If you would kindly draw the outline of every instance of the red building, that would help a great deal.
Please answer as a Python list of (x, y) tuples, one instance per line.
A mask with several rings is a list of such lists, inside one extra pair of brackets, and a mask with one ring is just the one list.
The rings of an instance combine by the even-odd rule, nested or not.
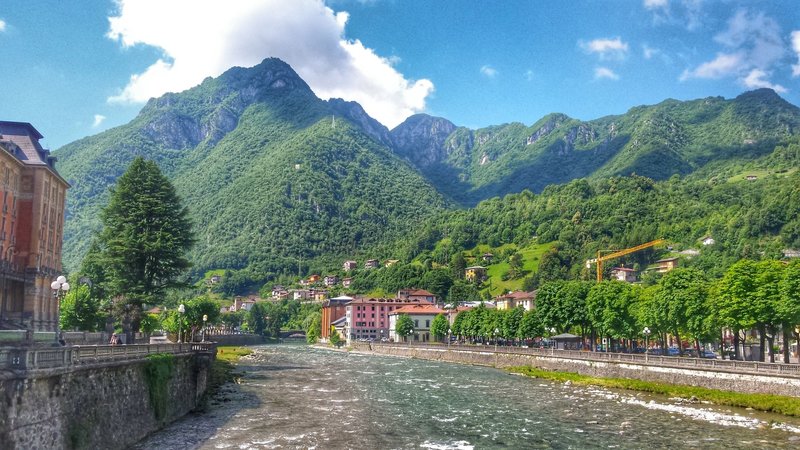
[(344, 296), (334, 298), (325, 300), (323, 303), (321, 313), (321, 338), (325, 340), (329, 339), (331, 332), (331, 328), (332, 324), (346, 315), (346, 305), (350, 303), (354, 298)]
[(417, 304), (422, 303), (418, 300), (375, 298), (359, 299), (351, 301), (346, 307), (346, 315), (347, 319), (345, 327), (348, 342), (360, 339), (380, 339), (389, 337), (389, 313), (406, 305)]

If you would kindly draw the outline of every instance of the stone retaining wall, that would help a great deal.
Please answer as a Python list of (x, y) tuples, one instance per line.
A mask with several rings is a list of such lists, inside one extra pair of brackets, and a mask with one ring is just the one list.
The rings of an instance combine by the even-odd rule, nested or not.
[(474, 350), (438, 348), (422, 348), (360, 344), (353, 348), (358, 351), (371, 351), (382, 354), (468, 364), (502, 367), (529, 366), (549, 370), (578, 373), (584, 375), (602, 377), (635, 379), (661, 382), (679, 385), (697, 386), (721, 390), (751, 393), (762, 393), (800, 397), (800, 379), (773, 375), (752, 375), (700, 369), (691, 369), (618, 362), (604, 362), (521, 354)]
[(145, 376), (145, 360), (106, 363), (88, 367), (42, 370), (20, 374), (4, 373), (0, 378), (2, 386), (0, 401), (0, 446), (4, 449), (124, 448), (140, 440), (155, 430), (195, 409), (206, 390), (212, 356), (208, 354), (175, 355), (172, 373), (167, 386), (166, 412), (161, 423), (157, 419), (150, 399), (148, 386)]

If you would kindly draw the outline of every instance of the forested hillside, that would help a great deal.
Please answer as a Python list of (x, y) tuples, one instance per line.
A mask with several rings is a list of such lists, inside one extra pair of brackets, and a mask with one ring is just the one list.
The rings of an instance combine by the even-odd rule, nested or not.
[(75, 270), (99, 226), (98, 212), (107, 202), (109, 189), (137, 154), (155, 161), (172, 180), (190, 212), (198, 240), (192, 255), (195, 272), (216, 268), (247, 269), (262, 276), (291, 269), (293, 273), (307, 270), (308, 264), (319, 258), (341, 256), (392, 240), (446, 205), (441, 195), (413, 169), (380, 142), (388, 138), (388, 132), (353, 103), (319, 100), (287, 64), (273, 58), (251, 69), (235, 68), (188, 91), (151, 100), (135, 120), (128, 124), (76, 142), (58, 150), (60, 172), (71, 182), (65, 231), (65, 265)]
[[(649, 249), (621, 258), (614, 263), (643, 269), (661, 256), (681, 256), (686, 264), (702, 268), (710, 276), (719, 276), (730, 264), (741, 258), (781, 258), (785, 249), (800, 247), (800, 144), (800, 139), (795, 138), (786, 144), (779, 146), (769, 155), (746, 163), (729, 165), (726, 170), (708, 179), (699, 175), (684, 177), (675, 176), (660, 182), (640, 176), (582, 179), (545, 188), (540, 195), (528, 191), (482, 202), (473, 209), (447, 213), (430, 222), (418, 233), (398, 243), (398, 254), (405, 258), (432, 259), (435, 263), (448, 264), (451, 256), (482, 243), (497, 248), (512, 243), (518, 246), (526, 246), (533, 242), (552, 243), (552, 249), (540, 258), (537, 273), (530, 273), (529, 287), (548, 280), (580, 278), (591, 279), (593, 274), (585, 265), (585, 260), (593, 257), (597, 250), (622, 249), (660, 238), (666, 239), (669, 244), (657, 249)], [(717, 242), (705, 247), (700, 240), (704, 237), (712, 237)]]
[[(598, 249), (621, 248), (664, 236), (677, 250), (694, 247), (702, 235), (712, 235), (719, 243), (696, 259), (768, 255), (777, 255), (783, 247), (798, 247), (797, 150), (800, 110), (766, 88), (728, 100), (716, 97), (684, 102), (669, 99), (655, 106), (636, 106), (625, 114), (585, 122), (552, 113), (530, 126), (514, 123), (471, 130), (425, 114), (413, 116), (391, 132), (366, 114), (358, 104), (337, 99), (321, 101), (286, 63), (269, 58), (254, 68), (234, 68), (189, 90), (150, 100), (133, 122), (75, 142), (56, 151), (59, 170), (70, 183), (65, 230), (64, 261), (68, 270), (76, 269), (99, 227), (99, 211), (107, 202), (109, 189), (137, 155), (152, 159), (171, 180), (189, 210), (198, 241), (190, 256), (195, 276), (212, 269), (236, 270), (235, 291), (259, 286), (271, 279), (339, 269), (343, 259), (395, 258), (422, 268), (409, 282), (424, 276), (425, 271), (451, 266), (454, 255), (486, 249), (504, 254), (491, 273), (505, 278), (491, 287), (491, 292), (529, 285), (543, 278), (580, 276), (583, 261)], [(384, 285), (374, 276), (355, 281), (364, 289), (380, 289)], [(635, 255), (644, 264), (649, 252)], [(521, 255), (511, 268), (513, 253)], [(450, 278), (460, 276), (450, 267)]]
[(662, 181), (675, 174), (688, 175), (711, 163), (725, 163), (732, 159), (754, 159), (771, 152), (778, 143), (800, 132), (800, 109), (784, 101), (773, 90), (761, 89), (743, 94), (732, 100), (716, 97), (684, 102), (669, 99), (657, 105), (634, 107), (625, 114), (584, 122), (559, 114), (552, 114), (529, 126), (513, 123), (472, 130), (455, 127), (444, 119), (414, 116), (392, 131), (396, 150), (422, 171), (439, 190), (465, 205), (473, 205), (482, 200), (528, 189), (539, 193), (547, 186), (585, 177), (597, 179), (611, 176), (636, 174)]

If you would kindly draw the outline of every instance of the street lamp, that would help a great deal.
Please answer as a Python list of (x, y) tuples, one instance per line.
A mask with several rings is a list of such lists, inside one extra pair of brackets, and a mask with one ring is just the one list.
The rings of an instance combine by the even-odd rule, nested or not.
[(643, 334), (644, 334), (646, 339), (645, 352), (645, 359), (647, 363), (649, 358), (648, 354), (649, 350), (649, 335), (651, 334), (651, 330), (647, 327), (646, 326), (643, 330)]
[(51, 283), (51, 288), (53, 291), (53, 295), (56, 301), (55, 331), (54, 346), (60, 346), (61, 344), (59, 338), (60, 332), (59, 328), (60, 314), (60, 302), (66, 293), (71, 288), (65, 277), (62, 275)]
[(451, 341), (451, 337), (452, 329), (450, 328), (448, 328), (448, 338), (447, 345), (449, 351)]
[(498, 363), (498, 356), (497, 352), (498, 348), (498, 344), (499, 328), (495, 328), (494, 332), (495, 338), (495, 347), (494, 351), (495, 361), (495, 367), (497, 367)]
[(179, 319), (179, 337), (178, 342), (179, 344), (183, 341), (182, 340), (183, 315), (186, 310), (184, 304), (180, 304), (178, 307)]
[(380, 342), (383, 343), (384, 335), (384, 331), (382, 328), (380, 331), (381, 338)]
[(552, 328), (549, 328), (551, 343), (551, 355), (554, 355), (554, 352), (556, 343), (554, 339), (553, 338), (554, 333), (555, 335), (556, 330), (554, 327), (550, 327)]
[(202, 338), (202, 342), (205, 342), (205, 333), (206, 323), (208, 318), (207, 314), (204, 314), (202, 318), (203, 322)]

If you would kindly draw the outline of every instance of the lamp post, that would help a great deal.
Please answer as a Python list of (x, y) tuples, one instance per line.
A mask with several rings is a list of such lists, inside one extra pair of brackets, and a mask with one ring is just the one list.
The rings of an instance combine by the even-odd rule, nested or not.
[(183, 315), (185, 312), (185, 308), (184, 304), (180, 304), (178, 307), (179, 319), (179, 335), (178, 344), (182, 343), (182, 335), (183, 319)]
[(648, 351), (649, 353), (649, 335), (651, 334), (651, 330), (647, 327), (646, 326), (643, 330), (643, 334), (644, 334), (646, 339), (645, 352), (645, 361), (648, 362), (649, 356)]
[(452, 329), (450, 328), (448, 328), (448, 338), (447, 345), (449, 351), (451, 341), (451, 337)]
[(65, 277), (62, 275), (51, 283), (51, 287), (56, 302), (55, 331), (54, 346), (60, 346), (61, 344), (59, 339), (60, 329), (59, 331), (60, 311), (60, 302), (66, 293), (71, 288)]
[(204, 314), (202, 318), (203, 320), (202, 340), (202, 342), (205, 342), (205, 335), (206, 323), (208, 318), (207, 314)]
[(555, 346), (556, 344), (555, 340), (553, 340), (553, 336), (557, 330), (553, 327), (552, 326), (549, 330), (551, 337), (551, 355), (554, 355)]
[(495, 361), (495, 367), (497, 367), (498, 360), (498, 356), (497, 352), (498, 348), (499, 328), (495, 328), (494, 332), (495, 338), (495, 347), (494, 351)]
[(381, 338), (380, 341), (381, 343), (385, 342), (383, 341), (384, 337), (384, 331), (382, 328), (380, 331)]

